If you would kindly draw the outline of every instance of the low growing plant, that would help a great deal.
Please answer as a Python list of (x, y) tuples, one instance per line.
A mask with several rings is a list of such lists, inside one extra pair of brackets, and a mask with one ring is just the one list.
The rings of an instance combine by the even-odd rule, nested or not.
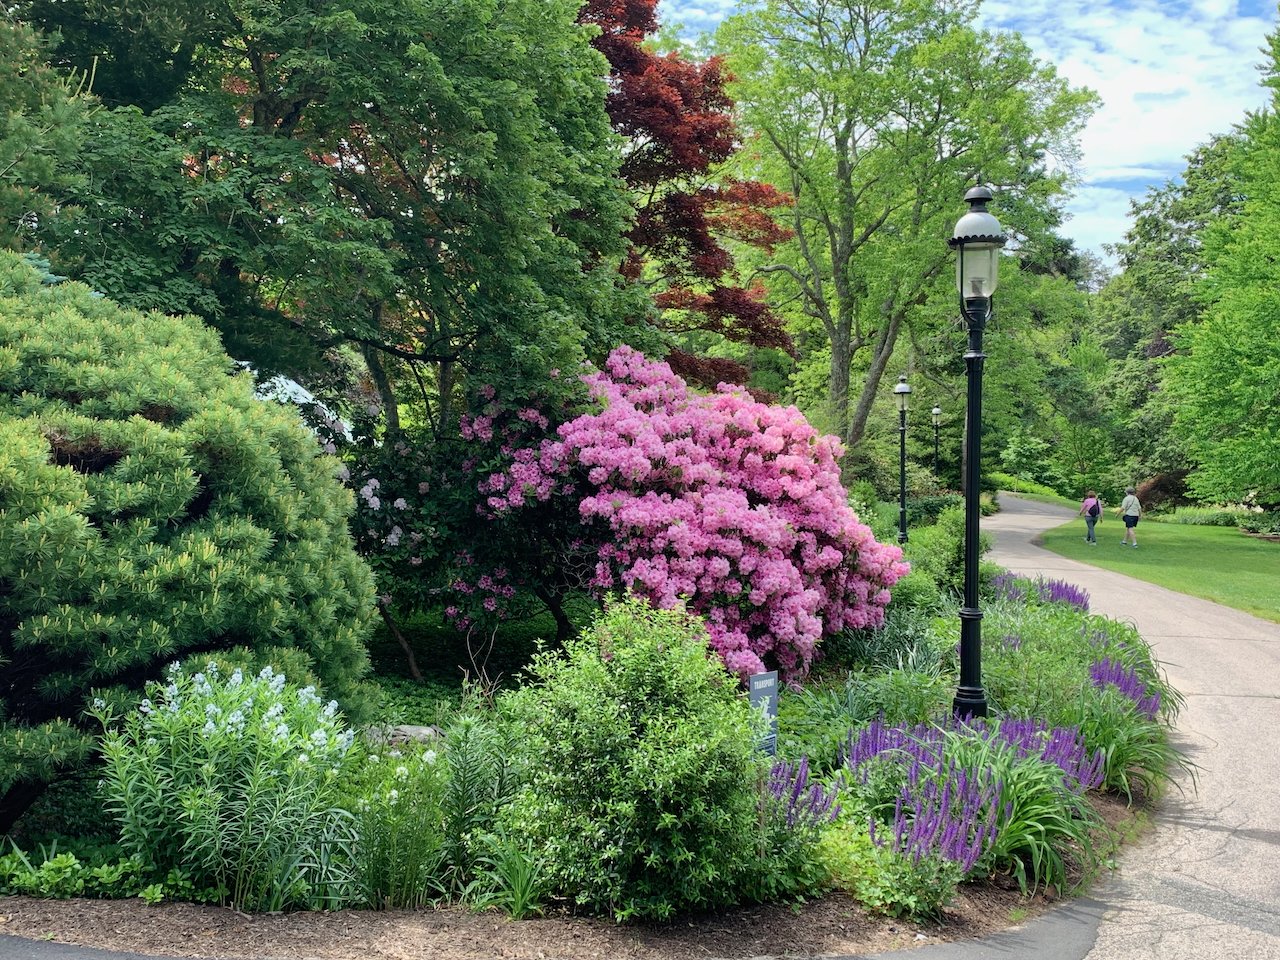
[(818, 856), (818, 846), (823, 829), (839, 816), (838, 791), (812, 779), (807, 758), (802, 757), (797, 763), (779, 761), (773, 764), (760, 797), (761, 820), (763, 827), (759, 869), (751, 874), (748, 883), (748, 898), (772, 903), (818, 893), (828, 883), (828, 873)]
[(959, 864), (940, 857), (905, 857), (884, 843), (877, 843), (868, 831), (866, 822), (846, 816), (823, 831), (818, 850), (820, 860), (828, 872), (834, 885), (846, 891), (871, 911), (891, 916), (923, 920), (937, 917), (944, 906), (953, 900), (964, 871)]
[(1007, 720), (996, 724), (952, 722), (944, 726), (891, 726), (875, 721), (851, 736), (845, 759), (846, 772), (842, 781), (850, 806), (858, 805), (891, 836), (894, 849), (914, 858), (936, 856), (962, 864), (964, 874), (991, 869), (1010, 869), (1024, 891), (1043, 885), (1063, 886), (1066, 878), (1066, 858), (1070, 852), (1090, 864), (1092, 855), (1088, 833), (1096, 821), (1082, 795), (1101, 780), (1101, 757), (1088, 751), (1078, 730), (1051, 729), (1034, 722)]
[(103, 725), (104, 789), (108, 808), (120, 824), (122, 848), (145, 866), (149, 876), (161, 882), (173, 871), (188, 872), (194, 886), (221, 889), (226, 903), (243, 910), (332, 907), (349, 903), (356, 891), (352, 869), (355, 835), (351, 815), (341, 807), (341, 784), (353, 740), (333, 702), (323, 703), (311, 687), (297, 689), (269, 667), (253, 678), (237, 670), (224, 679), (213, 662), (192, 675), (174, 664), (165, 684), (151, 683), (138, 709), (117, 720), (106, 703), (96, 700), (94, 714)]

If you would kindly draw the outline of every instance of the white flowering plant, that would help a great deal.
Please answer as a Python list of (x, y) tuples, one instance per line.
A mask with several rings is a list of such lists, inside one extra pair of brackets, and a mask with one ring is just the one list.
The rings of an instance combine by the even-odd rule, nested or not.
[(236, 669), (228, 673), (209, 660), (200, 672), (189, 673), (176, 664), (170, 667), (166, 683), (151, 683), (137, 710), (117, 718), (106, 701), (95, 700), (91, 713), (103, 724), (104, 790), (108, 809), (119, 821), (123, 848), (158, 877), (176, 869), (192, 877), (196, 884), (222, 890), (223, 902), (243, 910), (338, 907), (358, 896), (353, 861), (356, 834), (352, 816), (342, 805), (343, 783), (354, 760), (353, 737), (334, 701), (324, 702), (311, 686), (299, 688), (268, 666), (255, 677)]
[(445, 764), (434, 749), (415, 744), (400, 747), (382, 746), (370, 749), (352, 782), (349, 804), (357, 824), (356, 875), (362, 900), (374, 909), (422, 907), (445, 893), (442, 883), (444, 819), (442, 804), (447, 778)]

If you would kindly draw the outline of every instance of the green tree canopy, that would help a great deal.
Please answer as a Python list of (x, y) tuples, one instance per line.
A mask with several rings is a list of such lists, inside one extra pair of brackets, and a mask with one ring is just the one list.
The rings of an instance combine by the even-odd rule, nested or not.
[(1234, 218), (1216, 220), (1203, 232), (1205, 275), (1199, 290), (1206, 307), (1200, 322), (1185, 322), (1176, 332), (1177, 353), (1167, 359), (1165, 383), (1177, 403), (1173, 430), (1185, 443), (1194, 468), (1188, 484), (1195, 495), (1206, 500), (1250, 500), (1269, 506), (1280, 505), (1280, 355), (1280, 316), (1275, 295), (1280, 286), (1280, 116), (1275, 105), (1250, 119), (1241, 129), (1244, 139), (1237, 168), (1243, 199)]
[(617, 173), (618, 151), (604, 108), (606, 64), (591, 47), (572, 0), (343, 0), (318, 6), (301, 0), (236, 0), (211, 7), (190, 36), (177, 27), (192, 15), (175, 4), (152, 3), (144, 37), (127, 38), (137, 11), (107, 9), (88, 23), (61, 4), (32, 5), (64, 38), (63, 54), (74, 65), (93, 53), (120, 67), (131, 43), (178, 44), (149, 84), (118, 72), (110, 76), (110, 96), (125, 105), (97, 116), (83, 153), (88, 185), (70, 197), (86, 210), (85, 222), (47, 236), (67, 270), (131, 306), (195, 312), (222, 330), (230, 351), (264, 369), (317, 372), (339, 349), (360, 354), (395, 430), (398, 404), (411, 395), (425, 408), (419, 415), (447, 428), (464, 378), (538, 383), (551, 368), (573, 369), (584, 354), (604, 352), (629, 330), (644, 339), (644, 308), (618, 280), (630, 203)]
[[(755, 0), (723, 26), (718, 36), (738, 81), (731, 89), (741, 105), (747, 134), (754, 134), (756, 172), (796, 198), (790, 225), (796, 236), (774, 261), (762, 266), (779, 298), (793, 301), (802, 318), (801, 341), (819, 344), (829, 359), (827, 386), (831, 423), (852, 447), (862, 438), (883, 371), (904, 328), (955, 310), (922, 310), (934, 296), (954, 303), (948, 237), (966, 187), (981, 181), (997, 187), (1003, 223), (1026, 248), (1061, 219), (1054, 205), (1071, 179), (1076, 156), (1075, 137), (1093, 106), (1093, 94), (1070, 88), (1049, 65), (1037, 61), (1017, 35), (985, 33), (974, 28), (977, 3), (885, 0)], [(865, 352), (867, 375), (855, 403), (849, 396), (854, 357)]]
[(60, 75), (45, 63), (46, 46), (34, 30), (6, 14), (0, 14), (0, 246), (22, 248), (53, 210), (52, 193), (59, 187), (67, 187), (70, 176), (69, 163), (78, 150), (80, 131), (91, 103), (84, 93), (85, 75)]

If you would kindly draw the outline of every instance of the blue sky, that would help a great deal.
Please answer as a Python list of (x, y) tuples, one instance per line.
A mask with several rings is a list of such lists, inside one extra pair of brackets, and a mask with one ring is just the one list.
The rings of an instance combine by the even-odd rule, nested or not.
[[(1128, 224), (1128, 201), (1183, 170), (1185, 154), (1215, 133), (1224, 132), (1267, 101), (1256, 68), (1263, 58), (1259, 49), (1276, 22), (1276, 0), (984, 0), (980, 20), (987, 28), (1018, 30), (1041, 58), (1053, 62), (1072, 83), (1096, 90), (1104, 101), (1082, 136), (1084, 182), (1068, 205), (1071, 217), (1063, 231), (1081, 247), (1101, 253), (1102, 244), (1119, 242)], [(682, 23), (687, 37), (711, 30), (734, 9), (737, 0), (661, 0), (660, 15), (664, 23)]]

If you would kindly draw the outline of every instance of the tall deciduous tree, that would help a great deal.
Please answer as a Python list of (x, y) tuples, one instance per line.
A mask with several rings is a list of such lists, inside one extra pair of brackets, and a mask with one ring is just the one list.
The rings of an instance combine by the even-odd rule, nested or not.
[(1280, 102), (1250, 119), (1242, 128), (1243, 141), (1236, 166), (1241, 197), (1235, 217), (1218, 219), (1199, 235), (1203, 242), (1204, 277), (1197, 291), (1206, 304), (1200, 322), (1185, 322), (1175, 333), (1178, 352), (1168, 358), (1165, 385), (1177, 402), (1173, 426), (1194, 465), (1188, 484), (1195, 495), (1208, 500), (1250, 500), (1268, 506), (1280, 506), (1280, 352), (1280, 314), (1276, 310), (1275, 293), (1280, 284)]
[[(935, 292), (948, 296), (952, 255), (945, 245), (966, 187), (980, 181), (997, 187), (1004, 225), (1026, 242), (1058, 221), (1053, 205), (1070, 181), (1076, 153), (1074, 138), (1093, 106), (1092, 94), (1070, 88), (1015, 35), (980, 32), (973, 25), (978, 3), (935, 0), (756, 0), (722, 27), (719, 37), (737, 82), (730, 90), (739, 100), (747, 133), (758, 136), (755, 159), (761, 174), (795, 197), (791, 225), (797, 236), (764, 271), (773, 276), (778, 295), (793, 298), (829, 348), (828, 404), (832, 425), (852, 447), (862, 439), (883, 371), (904, 328)], [(855, 357), (866, 352), (867, 376), (855, 400), (850, 394)]]

